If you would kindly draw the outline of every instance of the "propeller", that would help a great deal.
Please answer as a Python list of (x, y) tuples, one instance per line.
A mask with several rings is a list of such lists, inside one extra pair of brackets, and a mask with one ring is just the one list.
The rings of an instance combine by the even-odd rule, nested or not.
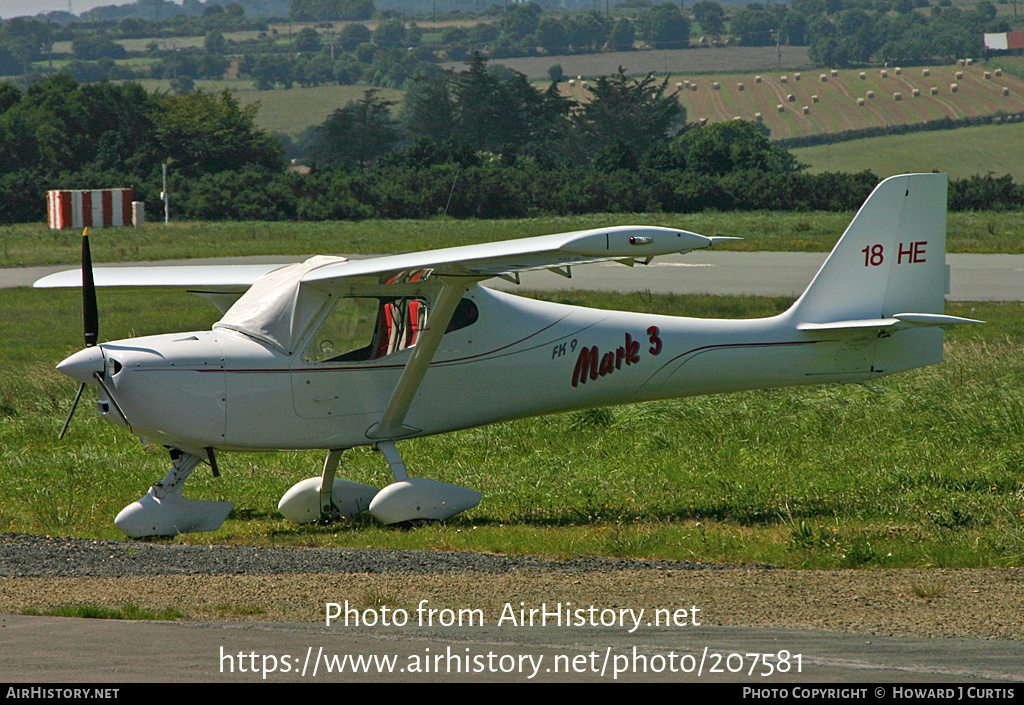
[[(99, 334), (97, 298), (92, 268), (91, 250), (88, 235), (88, 227), (83, 230), (82, 247), (82, 287), (84, 340), (86, 348), (94, 347), (97, 343)], [(76, 394), (72, 405), (59, 435), (59, 439), (63, 438), (68, 429), (72, 418), (86, 386), (86, 382), (81, 382)]]

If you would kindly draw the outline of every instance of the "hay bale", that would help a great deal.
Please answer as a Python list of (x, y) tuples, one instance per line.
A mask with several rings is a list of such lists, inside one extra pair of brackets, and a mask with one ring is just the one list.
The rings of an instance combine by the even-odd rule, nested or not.
[(900, 92), (895, 92), (893, 95), (894, 101), (898, 101), (896, 102), (902, 101), (902, 93)]

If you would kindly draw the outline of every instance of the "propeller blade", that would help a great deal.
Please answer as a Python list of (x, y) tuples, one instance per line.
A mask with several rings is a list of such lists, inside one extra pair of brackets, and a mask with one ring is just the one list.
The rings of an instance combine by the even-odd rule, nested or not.
[[(97, 299), (92, 266), (91, 249), (88, 237), (88, 227), (83, 230), (82, 251), (82, 285), (84, 342), (87, 348), (96, 346), (99, 336)], [(59, 440), (64, 438), (87, 383), (82, 382), (79, 386), (72, 405), (59, 434)]]
[(98, 308), (92, 267), (91, 250), (88, 237), (88, 228), (85, 228), (83, 233), (82, 248), (82, 281), (84, 335), (86, 347), (96, 346), (98, 340), (99, 331), (98, 320)]
[(71, 421), (86, 385), (85, 383), (81, 383), (79, 387), (73, 403), (64, 423), (58, 438), (62, 440), (69, 427)]

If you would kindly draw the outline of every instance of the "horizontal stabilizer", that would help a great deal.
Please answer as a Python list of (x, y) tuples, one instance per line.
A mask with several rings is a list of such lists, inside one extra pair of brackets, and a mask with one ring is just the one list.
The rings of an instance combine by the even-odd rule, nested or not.
[(984, 323), (978, 320), (940, 314), (920, 313), (899, 313), (890, 318), (884, 318), (838, 321), (823, 323), (802, 323), (797, 326), (797, 330), (810, 331), (855, 331), (874, 328), (899, 330), (914, 327), (937, 327), (948, 328), (955, 325)]

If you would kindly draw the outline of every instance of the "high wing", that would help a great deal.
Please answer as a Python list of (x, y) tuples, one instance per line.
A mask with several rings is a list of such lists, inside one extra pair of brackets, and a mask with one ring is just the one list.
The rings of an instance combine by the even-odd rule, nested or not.
[(648, 262), (655, 256), (680, 253), (710, 247), (714, 242), (735, 238), (712, 238), (681, 230), (657, 227), (618, 226), (613, 227), (404, 254), (361, 260), (352, 260), (316, 270), (303, 277), (305, 282), (321, 282), (337, 278), (379, 276), (382, 280), (402, 280), (421, 272), (437, 275), (483, 279), (499, 276), (514, 278), (519, 272), (553, 268), (568, 277), (570, 266), (613, 260), (631, 264), (638, 260)]
[[(208, 287), (245, 289), (259, 277), (284, 265), (280, 264), (259, 264), (255, 265), (193, 265), (171, 266), (117, 266), (99, 267), (94, 270), (95, 286), (100, 287), (163, 287), (204, 289)], [(77, 288), (82, 284), (80, 268), (53, 273), (34, 282), (34, 288)]]
[[(735, 238), (707, 237), (685, 231), (656, 227), (621, 226), (442, 249), (353, 260), (337, 259), (332, 267), (322, 267), (304, 277), (304, 281), (324, 281), (329, 279), (417, 272), (431, 269), (440, 274), (486, 278), (497, 276), (514, 276), (517, 272), (549, 268), (565, 271), (569, 266), (612, 260), (623, 261), (628, 264), (660, 255), (680, 253), (709, 247), (715, 242)], [(202, 265), (127, 267), (101, 267), (94, 270), (96, 287), (170, 287), (201, 290), (211, 289), (242, 290), (250, 286), (261, 276), (284, 266), (280, 264), (257, 264), (253, 265)], [(81, 286), (80, 270), (74, 269), (50, 275), (35, 282), (34, 288), (75, 288)]]
[[(512, 240), (355, 260), (319, 257), (316, 266), (307, 266), (300, 276), (300, 283), (320, 283), (321, 287), (337, 282), (392, 284), (425, 279), (435, 275), (470, 278), (477, 281), (493, 277), (502, 277), (518, 283), (518, 272), (531, 270), (550, 269), (567, 277), (571, 276), (570, 266), (607, 261), (619, 261), (631, 266), (638, 260), (645, 264), (658, 255), (682, 253), (711, 246), (714, 242), (735, 239), (724, 237), (707, 237), (686, 231), (657, 227), (619, 226)], [(210, 300), (223, 314), (261, 277), (289, 266), (280, 264), (254, 264), (248, 265), (114, 266), (94, 269), (95, 287), (146, 287), (183, 289)], [(81, 270), (73, 269), (43, 277), (34, 283), (34, 288), (76, 288), (82, 285)]]
[[(99, 267), (93, 270), (95, 287), (109, 288), (130, 288), (147, 287), (184, 289), (189, 292), (205, 298), (215, 305), (223, 315), (253, 283), (262, 276), (287, 265), (277, 264), (256, 264), (252, 265), (208, 265)], [(82, 286), (82, 275), (79, 269), (61, 271), (42, 278), (33, 283), (34, 288), (76, 288)]]

